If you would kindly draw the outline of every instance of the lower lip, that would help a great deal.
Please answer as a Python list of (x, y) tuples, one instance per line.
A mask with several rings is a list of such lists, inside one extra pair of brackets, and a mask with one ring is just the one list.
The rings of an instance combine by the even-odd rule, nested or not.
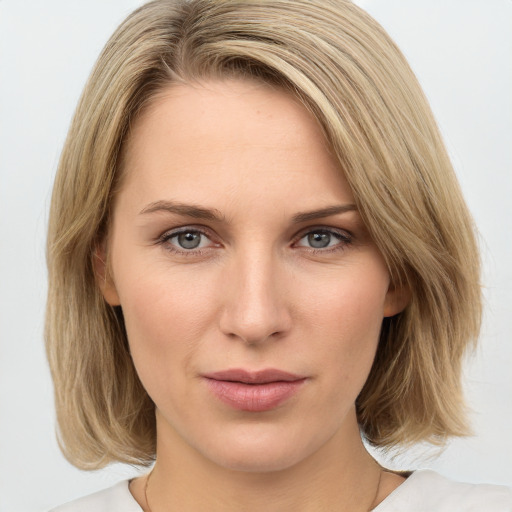
[(206, 381), (209, 388), (212, 393), (223, 402), (235, 409), (244, 411), (257, 412), (267, 411), (275, 408), (296, 394), (302, 386), (306, 379), (302, 379), (294, 381), (280, 381), (258, 384), (246, 384), (244, 383), (211, 379), (207, 378)]

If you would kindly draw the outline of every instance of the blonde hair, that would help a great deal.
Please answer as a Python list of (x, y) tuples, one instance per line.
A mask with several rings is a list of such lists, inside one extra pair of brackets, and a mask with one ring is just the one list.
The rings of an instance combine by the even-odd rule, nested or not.
[(403, 313), (384, 320), (380, 341), (372, 371), (356, 403), (359, 425), (366, 440), (379, 447), (403, 446), (420, 441), (443, 443), (448, 437), (467, 434), (460, 379), (462, 358), (468, 345), (477, 338), (481, 313), (478, 254), (471, 220), (430, 108), (406, 60), (382, 28), (367, 14), (347, 0), (154, 0), (134, 12), (115, 32), (101, 54), (81, 98), (63, 150), (52, 196), (47, 250), (49, 281), (46, 333), (47, 351), (54, 382), (61, 447), (69, 460), (78, 467), (92, 469), (117, 461), (146, 465), (155, 456), (155, 407), (139, 381), (130, 356), (121, 310), (107, 305), (97, 284), (94, 269), (95, 248), (108, 233), (111, 204), (119, 185), (122, 148), (131, 124), (154, 95), (172, 82), (228, 77), (252, 77), (284, 88), (298, 97), (317, 118), (352, 189), (361, 215), (386, 261), (394, 285), (408, 289), (412, 298)]

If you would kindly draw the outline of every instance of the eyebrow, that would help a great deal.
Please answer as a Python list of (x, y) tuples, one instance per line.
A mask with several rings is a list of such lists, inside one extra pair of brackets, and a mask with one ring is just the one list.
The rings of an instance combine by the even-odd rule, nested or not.
[(195, 218), (213, 221), (221, 221), (225, 218), (218, 210), (205, 208), (197, 205), (191, 204), (178, 203), (169, 201), (160, 200), (149, 204), (141, 210), (140, 214), (145, 214), (157, 212), (165, 212), (172, 213)]
[[(211, 209), (192, 204), (178, 203), (170, 201), (160, 200), (149, 204), (141, 210), (140, 214), (145, 214), (159, 212), (167, 212), (205, 220), (221, 222), (225, 219), (224, 215), (217, 209)], [(352, 211), (357, 211), (356, 204), (344, 204), (342, 205), (335, 205), (315, 210), (297, 213), (292, 218), (292, 222), (297, 224), (327, 217)]]
[(311, 211), (298, 213), (294, 215), (292, 219), (294, 223), (300, 223), (323, 218), (352, 211), (357, 211), (357, 208), (355, 204), (345, 204), (343, 205), (337, 205)]

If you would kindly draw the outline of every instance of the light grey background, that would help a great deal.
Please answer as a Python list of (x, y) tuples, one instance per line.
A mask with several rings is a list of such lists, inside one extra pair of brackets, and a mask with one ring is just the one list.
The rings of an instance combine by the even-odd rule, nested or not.
[[(136, 473), (135, 468), (116, 466), (92, 474), (76, 470), (63, 459), (55, 442), (52, 387), (44, 355), (42, 334), (46, 286), (44, 251), (45, 229), (53, 177), (70, 118), (89, 71), (105, 41), (123, 18), (142, 2), (135, 0), (0, 0), (0, 512), (29, 512), (41, 510), (106, 486)], [(512, 4), (511, 0), (361, 0), (357, 1), (382, 23), (406, 54), (429, 97), (481, 235), (483, 253), (486, 311), (480, 349), (467, 361), (466, 388), (473, 415), (476, 437), (452, 443), (438, 459), (417, 459), (434, 452), (420, 449), (389, 464), (401, 468), (431, 467), (459, 480), (512, 484), (512, 339), (512, 76)]]

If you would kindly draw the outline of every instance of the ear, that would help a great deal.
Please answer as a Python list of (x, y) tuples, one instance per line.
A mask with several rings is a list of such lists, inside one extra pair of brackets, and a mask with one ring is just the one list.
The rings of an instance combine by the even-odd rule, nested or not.
[(390, 283), (386, 297), (384, 307), (384, 317), (391, 317), (396, 315), (402, 312), (407, 306), (410, 302), (411, 298), (411, 293), (409, 287), (404, 285), (394, 285)]
[(114, 281), (109, 268), (106, 247), (106, 243), (105, 241), (95, 246), (93, 257), (93, 265), (96, 281), (107, 303), (112, 306), (116, 306), (120, 305), (120, 301)]

